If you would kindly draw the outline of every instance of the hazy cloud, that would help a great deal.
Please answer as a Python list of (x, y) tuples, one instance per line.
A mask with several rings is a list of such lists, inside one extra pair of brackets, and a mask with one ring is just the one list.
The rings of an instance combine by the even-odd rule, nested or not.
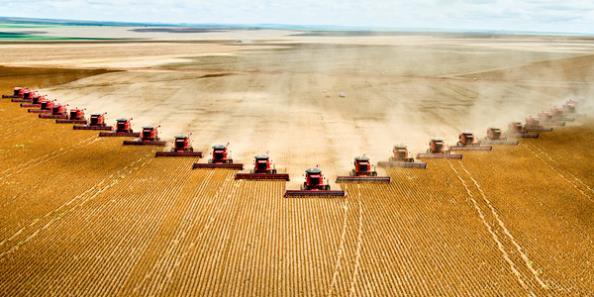
[(310, 0), (295, 1), (249, 0), (212, 0), (208, 1), (180, 0), (169, 1), (147, 0), (46, 0), (10, 1), (0, 0), (0, 6), (4, 8), (0, 14), (4, 16), (122, 21), (183, 23), (280, 23), (289, 24), (357, 26), (403, 28), (481, 29), (498, 30), (526, 30), (530, 31), (594, 33), (594, 1), (568, 0), (562, 2), (549, 0), (418, 0), (414, 1), (396, 0), (341, 1), (335, 0), (318, 1)]

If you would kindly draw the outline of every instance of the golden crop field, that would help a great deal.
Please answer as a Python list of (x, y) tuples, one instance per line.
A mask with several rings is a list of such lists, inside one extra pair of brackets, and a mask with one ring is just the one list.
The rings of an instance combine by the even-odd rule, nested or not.
[[(72, 130), (70, 125), (55, 125), (52, 120), (42, 120), (4, 99), (0, 105), (0, 296), (449, 296), (588, 296), (594, 292), (594, 151), (594, 123), (562, 128), (533, 140), (523, 140), (519, 146), (496, 146), (493, 153), (465, 153), (464, 160), (431, 160), (427, 170), (390, 169), (391, 184), (343, 184), (347, 198), (284, 199), (285, 182), (234, 181), (232, 170), (191, 170), (192, 159), (155, 159), (154, 148), (121, 146), (122, 139), (96, 137), (97, 132)], [(16, 80), (34, 87), (63, 83), (90, 73), (63, 70), (50, 81), (44, 81), (45, 75), (28, 76), (13, 69), (2, 81), (0, 88), (6, 94)]]

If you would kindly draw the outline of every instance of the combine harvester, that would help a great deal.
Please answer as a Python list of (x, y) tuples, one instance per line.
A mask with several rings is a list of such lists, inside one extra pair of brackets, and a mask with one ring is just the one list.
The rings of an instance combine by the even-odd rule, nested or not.
[(305, 182), (301, 186), (301, 190), (286, 190), (284, 196), (285, 198), (298, 197), (342, 197), (346, 196), (345, 191), (339, 190), (331, 190), (330, 184), (327, 184), (326, 180), (323, 175), (321, 170), (316, 167), (314, 168), (310, 168), (305, 171)]
[(239, 180), (243, 179), (248, 180), (282, 180), (289, 181), (290, 179), (288, 174), (284, 173), (277, 173), (277, 170), (271, 166), (271, 162), (269, 157), (266, 153), (266, 155), (256, 155), (254, 159), (254, 166), (252, 170), (248, 173), (237, 173), (235, 176), (235, 180)]
[[(550, 112), (552, 116), (553, 120), (558, 121), (571, 122), (575, 121), (575, 118), (569, 117), (565, 114), (569, 112), (564, 109), (564, 107), (553, 107)], [(575, 106), (573, 110), (575, 111)]]
[(99, 137), (140, 137), (140, 133), (136, 132), (134, 132), (131, 128), (131, 120), (133, 119), (126, 119), (122, 118), (116, 120), (116, 129), (115, 131), (105, 132), (101, 132), (99, 133)]
[(354, 168), (351, 172), (349, 176), (338, 176), (335, 183), (356, 182), (366, 182), (389, 183), (392, 179), (388, 176), (377, 176), (377, 172), (372, 166), (368, 157), (364, 155), (354, 158)]
[(44, 119), (68, 119), (68, 113), (65, 105), (59, 104), (55, 104), (51, 109), (51, 113), (43, 113), (38, 115), (39, 118)]
[(183, 135), (177, 135), (174, 140), (174, 147), (169, 151), (156, 152), (156, 157), (195, 157), (200, 158), (203, 156), (202, 152), (194, 152), (194, 150), (190, 143), (189, 136)]
[(423, 162), (415, 162), (415, 159), (409, 156), (409, 153), (407, 147), (403, 145), (396, 145), (393, 149), (393, 155), (387, 162), (385, 161), (378, 162), (378, 166), (382, 168), (400, 167), (401, 168), (412, 168), (427, 169), (427, 163)]
[(520, 141), (516, 140), (508, 139), (507, 137), (503, 137), (502, 134), (501, 130), (498, 128), (488, 128), (487, 131), (487, 135), (484, 139), (480, 141), (480, 144), (493, 145), (518, 145)]
[(473, 133), (468, 132), (464, 132), (459, 135), (459, 139), (456, 145), (450, 147), (450, 151), (491, 151), (493, 146), (487, 145), (482, 145), (478, 142), (476, 142)]
[(158, 127), (146, 126), (145, 128), (144, 126), (140, 138), (133, 140), (127, 140), (123, 141), (123, 145), (144, 145), (163, 146), (167, 145), (165, 141), (161, 141), (158, 135)]
[(226, 145), (212, 145), (212, 158), (206, 163), (194, 163), (191, 169), (215, 169), (213, 168), (228, 169), (243, 170), (243, 164), (239, 163), (233, 163), (233, 159), (229, 158), (228, 144)]
[(530, 132), (526, 131), (523, 125), (519, 122), (513, 122), (509, 124), (508, 129), (508, 134), (515, 138), (539, 138), (539, 133), (535, 132)]
[(46, 101), (47, 99), (45, 96), (37, 95), (35, 96), (34, 96), (30, 102), (26, 103), (22, 103), (21, 102), (20, 107), (25, 108), (39, 108), (41, 107), (41, 103), (42, 101)]
[(442, 139), (432, 139), (429, 144), (429, 148), (426, 153), (420, 153), (417, 155), (417, 159), (462, 159), (463, 155), (459, 154), (451, 153), (451, 151), (445, 149), (445, 145)]
[(557, 118), (554, 117), (552, 112), (541, 112), (537, 115), (539, 120), (544, 126), (551, 127), (561, 127), (565, 126), (565, 122), (561, 120), (557, 117)]
[(84, 109), (74, 108), (76, 109), (71, 109), (69, 113), (68, 114), (68, 118), (64, 119), (56, 119), (56, 123), (61, 124), (79, 124), (86, 125), (87, 123), (87, 119), (86, 121), (85, 116)]
[(89, 123), (84, 125), (74, 125), (73, 128), (75, 130), (98, 130), (111, 131), (113, 130), (112, 126), (107, 126), (105, 123), (105, 113), (103, 114), (92, 114), (90, 117)]
[(569, 99), (562, 107), (565, 112), (568, 113), (575, 113), (576, 111), (577, 100)]
[(55, 100), (49, 101), (51, 100), (42, 100), (44, 101), (39, 101), (39, 108), (37, 109), (28, 109), (27, 111), (30, 113), (51, 113), (53, 108), (55, 104)]
[(533, 117), (530, 116), (526, 118), (526, 121), (524, 127), (524, 131), (529, 132), (548, 132), (553, 131), (553, 128), (547, 127), (542, 126), (539, 120)]
[(16, 99), (23, 98), (24, 96), (24, 92), (29, 89), (20, 87), (14, 87), (12, 95), (2, 95), (2, 98), (5, 99)]

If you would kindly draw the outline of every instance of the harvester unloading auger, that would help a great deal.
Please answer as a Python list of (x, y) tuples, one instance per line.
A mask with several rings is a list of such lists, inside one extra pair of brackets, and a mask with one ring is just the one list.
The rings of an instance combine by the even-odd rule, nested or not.
[(363, 155), (355, 158), (354, 161), (354, 168), (351, 172), (349, 176), (338, 176), (335, 183), (356, 182), (368, 182), (389, 183), (392, 179), (388, 176), (378, 176), (376, 170), (372, 166), (368, 157)]
[(492, 151), (492, 146), (488, 145), (483, 145), (476, 141), (473, 133), (468, 132), (464, 132), (459, 135), (459, 140), (455, 146), (450, 146), (450, 151)]
[(331, 188), (327, 181), (324, 177), (321, 170), (316, 167), (314, 168), (310, 168), (305, 171), (305, 182), (301, 186), (300, 190), (286, 190), (284, 196), (285, 198), (298, 197), (342, 197), (346, 196), (345, 191), (339, 190), (331, 190)]
[(56, 123), (61, 124), (79, 124), (86, 125), (87, 123), (87, 119), (86, 121), (85, 116), (84, 109), (75, 108), (70, 110), (68, 114), (68, 118), (64, 119), (56, 119)]
[(226, 145), (212, 145), (212, 155), (211, 159), (209, 159), (208, 163), (194, 163), (191, 169), (212, 169), (216, 168), (227, 169), (243, 170), (243, 164), (239, 163), (233, 163), (233, 159), (229, 157), (228, 144)]
[(252, 170), (248, 173), (237, 173), (234, 178), (237, 180), (243, 179), (248, 180), (282, 180), (289, 181), (290, 179), (289, 175), (285, 173), (278, 173), (276, 169), (272, 165), (269, 157), (266, 153), (265, 155), (256, 155), (254, 159), (254, 166)]
[(110, 126), (107, 126), (105, 122), (105, 113), (101, 114), (92, 114), (89, 119), (89, 122), (85, 125), (74, 125), (73, 128), (75, 130), (95, 130), (112, 131), (114, 127)]
[(116, 129), (115, 131), (105, 132), (100, 132), (99, 135), (101, 137), (140, 137), (140, 133), (138, 132), (134, 132), (131, 127), (131, 119), (130, 119), (121, 118), (116, 120)]
[(185, 135), (177, 135), (174, 140), (174, 144), (173, 148), (169, 151), (156, 152), (156, 157), (194, 157), (200, 158), (204, 155), (199, 151), (194, 151), (194, 149), (191, 145), (189, 136)]
[(158, 127), (160, 126), (155, 127), (151, 126), (147, 126), (143, 128), (140, 138), (133, 140), (124, 140), (122, 145), (137, 145), (142, 146), (146, 145), (157, 146), (165, 146), (166, 142), (161, 140), (158, 136)]
[(442, 139), (432, 139), (429, 144), (429, 147), (426, 153), (420, 153), (417, 155), (417, 159), (462, 159), (463, 155), (459, 154), (451, 153), (451, 151), (445, 149), (445, 145)]
[(66, 119), (68, 118), (68, 114), (67, 110), (66, 105), (59, 104), (55, 104), (51, 109), (51, 113), (42, 113), (38, 115), (39, 118), (44, 119)]
[(487, 135), (484, 139), (480, 141), (480, 144), (495, 145), (518, 145), (519, 141), (515, 139), (509, 139), (506, 137), (502, 135), (501, 129), (497, 128), (488, 128), (487, 131)]
[(387, 161), (382, 161), (378, 162), (378, 166), (382, 168), (400, 167), (401, 168), (412, 168), (427, 169), (427, 163), (415, 161), (415, 159), (411, 157), (407, 148), (405, 145), (396, 145), (393, 149), (393, 156)]

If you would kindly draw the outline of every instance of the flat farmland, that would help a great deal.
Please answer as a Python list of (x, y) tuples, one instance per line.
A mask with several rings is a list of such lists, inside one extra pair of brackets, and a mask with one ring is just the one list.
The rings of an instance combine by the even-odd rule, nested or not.
[(497, 147), (493, 153), (467, 153), (462, 161), (431, 161), (427, 170), (390, 169), (391, 183), (382, 185), (362, 184), (341, 184), (349, 195), (343, 199), (284, 199), (284, 182), (235, 181), (231, 170), (191, 170), (192, 159), (154, 159), (155, 148), (122, 147), (120, 139), (99, 139), (93, 131), (72, 131), (69, 125), (57, 125), (28, 113), (4, 99), (0, 104), (1, 155), (0, 207), (0, 294), (14, 296), (114, 295), (129, 296), (213, 295), (232, 296), (301, 295), (356, 296), (498, 295), (581, 296), (594, 292), (593, 266), (594, 202), (591, 144), (594, 138), (594, 127), (591, 123), (561, 129), (515, 147)]

